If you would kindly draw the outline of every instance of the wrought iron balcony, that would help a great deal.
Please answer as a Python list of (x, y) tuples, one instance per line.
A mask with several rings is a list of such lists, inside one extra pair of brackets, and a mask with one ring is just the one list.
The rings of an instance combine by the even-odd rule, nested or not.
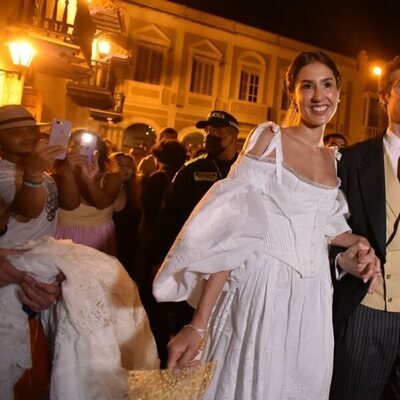
[(123, 93), (114, 93), (114, 100), (115, 106), (111, 109), (106, 110), (98, 109), (90, 109), (90, 116), (96, 120), (105, 122), (110, 123), (114, 123), (121, 122), (123, 118), (123, 108), (125, 97)]
[(112, 60), (109, 62), (92, 61), (92, 72), (90, 78), (77, 81), (72, 81), (67, 83), (67, 94), (71, 96), (77, 104), (99, 110), (107, 110), (111, 112), (122, 113), (124, 98), (122, 94), (114, 92), (116, 80), (113, 70), (114, 64)]

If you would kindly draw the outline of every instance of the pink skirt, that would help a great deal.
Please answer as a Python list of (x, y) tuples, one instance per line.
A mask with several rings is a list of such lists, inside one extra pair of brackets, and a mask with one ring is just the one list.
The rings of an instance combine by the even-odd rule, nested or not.
[(56, 239), (70, 239), (75, 243), (85, 245), (96, 249), (113, 256), (117, 256), (115, 230), (114, 223), (111, 219), (111, 221), (98, 226), (83, 227), (77, 226), (64, 227), (58, 226), (54, 235)]

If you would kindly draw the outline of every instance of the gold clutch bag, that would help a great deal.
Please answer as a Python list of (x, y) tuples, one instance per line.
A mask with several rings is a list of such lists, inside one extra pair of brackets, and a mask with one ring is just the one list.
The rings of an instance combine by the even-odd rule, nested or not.
[(207, 363), (201, 363), (191, 367), (187, 367), (183, 369), (177, 374), (173, 373), (171, 369), (157, 370), (129, 371), (129, 400), (202, 400), (207, 389), (212, 380), (215, 370), (216, 362), (209, 362)]

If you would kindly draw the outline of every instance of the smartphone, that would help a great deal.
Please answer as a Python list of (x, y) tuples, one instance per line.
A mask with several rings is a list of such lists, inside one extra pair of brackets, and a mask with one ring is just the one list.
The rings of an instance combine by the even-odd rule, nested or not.
[(55, 159), (61, 160), (65, 159), (70, 136), (72, 127), (72, 123), (70, 121), (54, 119), (52, 122), (49, 139), (48, 146), (60, 146), (64, 148), (64, 152), (56, 156)]
[(94, 135), (90, 133), (82, 133), (81, 137), (80, 144), (82, 148), (82, 154), (86, 155), (87, 158), (89, 162), (93, 162), (93, 156), (96, 149), (97, 143), (97, 137)]

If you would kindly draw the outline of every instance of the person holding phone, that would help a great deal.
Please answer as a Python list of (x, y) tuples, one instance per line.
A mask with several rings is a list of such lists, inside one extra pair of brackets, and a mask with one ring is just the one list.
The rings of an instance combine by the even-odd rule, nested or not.
[(72, 149), (80, 154), (84, 161), (77, 163), (71, 169), (66, 162), (54, 176), (57, 181), (67, 168), (77, 183), (77, 187), (81, 200), (80, 206), (73, 210), (65, 209), (62, 205), (59, 212), (55, 237), (59, 239), (70, 239), (77, 243), (86, 245), (112, 255), (117, 255), (114, 223), (112, 218), (113, 212), (113, 205), (119, 193), (122, 182), (120, 175), (112, 171), (110, 161), (108, 157), (108, 148), (103, 139), (94, 132), (81, 128), (73, 131), (70, 140), (70, 145)]
[[(57, 206), (57, 188), (54, 182), (47, 172), (51, 167), (56, 157), (63, 152), (62, 146), (49, 146), (46, 140), (41, 139), (40, 125), (30, 113), (22, 105), (7, 105), (0, 107), (0, 224), (1, 231), (0, 238), (0, 291), (8, 290), (13, 285), (18, 285), (18, 298), (26, 314), (26, 318), (30, 318), (31, 331), (40, 339), (44, 334), (36, 313), (46, 309), (58, 298), (61, 293), (60, 283), (62, 276), (51, 283), (42, 282), (33, 276), (17, 269), (8, 258), (13, 255), (21, 254), (23, 250), (14, 250), (28, 241), (40, 239), (44, 236), (52, 236), (55, 230)], [(70, 208), (79, 204), (79, 198), (72, 196), (64, 201), (64, 206)], [(35, 377), (35, 371), (42, 368), (33, 358), (32, 376)], [(36, 390), (47, 389), (34, 380), (30, 383), (36, 386)]]

